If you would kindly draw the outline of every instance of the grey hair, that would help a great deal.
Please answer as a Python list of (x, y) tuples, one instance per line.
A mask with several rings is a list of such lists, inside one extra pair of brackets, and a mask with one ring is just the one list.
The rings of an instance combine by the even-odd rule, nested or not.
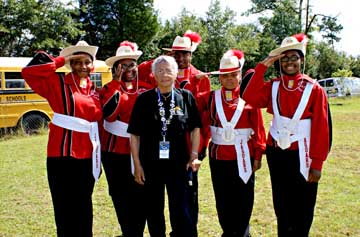
[(154, 60), (152, 64), (152, 71), (155, 75), (155, 71), (158, 65), (158, 64), (162, 63), (166, 63), (170, 64), (171, 67), (176, 74), (178, 71), (178, 66), (176, 61), (173, 57), (165, 55), (161, 55)]

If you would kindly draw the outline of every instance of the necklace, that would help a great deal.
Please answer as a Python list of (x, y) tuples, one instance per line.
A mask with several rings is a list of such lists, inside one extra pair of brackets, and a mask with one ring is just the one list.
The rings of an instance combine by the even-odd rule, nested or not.
[(122, 91), (123, 92), (129, 95), (139, 94), (138, 93), (138, 84), (139, 84), (138, 80), (138, 76), (137, 74), (136, 81), (136, 90), (133, 92), (128, 92), (128, 90), (123, 88), (122, 84), (120, 84), (120, 88)]
[(170, 97), (172, 93), (170, 93), (166, 96), (163, 94), (160, 95), (165, 99), (163, 100), (166, 100)]
[[(285, 90), (291, 92), (295, 91), (301, 88), (302, 84), (303, 85), (304, 78), (303, 74), (304, 76), (305, 66), (305, 62), (304, 63), (304, 67), (302, 72), (304, 72), (301, 75), (301, 80), (296, 87), (297, 88), (292, 89), (288, 89), (285, 85), (284, 79), (283, 78), (283, 74), (281, 69), (281, 65), (280, 68), (280, 72), (282, 85)], [(305, 58), (303, 59), (305, 60)]]
[(300, 89), (303, 84), (303, 75), (300, 81), (298, 81), (298, 85), (293, 89), (290, 89), (285, 86), (285, 82), (284, 81), (282, 73), (281, 75), (281, 79), (283, 88), (287, 91), (292, 92), (297, 90)]
[[(80, 94), (85, 94), (83, 93), (82, 93), (75, 80), (72, 71), (71, 73), (72, 79), (75, 85), (77, 90)], [(87, 94), (84, 95), (87, 95), (88, 97), (89, 93), (88, 91)]]
[(161, 133), (163, 137), (163, 141), (167, 140), (165, 139), (168, 127), (170, 124), (174, 114), (175, 114), (175, 109), (174, 111), (175, 106), (174, 93), (172, 89), (169, 95), (170, 96), (171, 94), (171, 98), (169, 112), (169, 117), (170, 118), (166, 119), (165, 114), (165, 109), (163, 106), (164, 104), (161, 98), (160, 90), (157, 87), (158, 100), (159, 114), (161, 118), (162, 126)]

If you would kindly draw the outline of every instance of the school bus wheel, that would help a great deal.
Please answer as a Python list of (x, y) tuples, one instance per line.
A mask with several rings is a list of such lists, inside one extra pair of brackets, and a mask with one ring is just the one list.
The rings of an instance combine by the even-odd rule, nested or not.
[(48, 124), (48, 121), (45, 116), (40, 115), (42, 114), (34, 113), (29, 113), (31, 114), (27, 114), (22, 117), (19, 122), (19, 126), (24, 133), (29, 134), (34, 134), (38, 133), (42, 130), (47, 128)]

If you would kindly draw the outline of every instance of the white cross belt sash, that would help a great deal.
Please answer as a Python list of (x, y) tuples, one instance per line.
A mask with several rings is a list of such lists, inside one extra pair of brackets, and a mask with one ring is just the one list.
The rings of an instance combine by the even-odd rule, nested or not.
[[(127, 131), (128, 127), (128, 124), (124, 122), (118, 120), (111, 122), (104, 120), (104, 129), (108, 132), (112, 134), (120, 137), (129, 138), (129, 141), (131, 136)], [(133, 175), (134, 173), (134, 162), (131, 154), (131, 171)]]
[(223, 134), (225, 131), (225, 129), (218, 127), (211, 126), (211, 140), (213, 144), (220, 145), (234, 145), (237, 157), (237, 160), (239, 175), (246, 184), (252, 173), (252, 169), (249, 149), (248, 145), (248, 141), (253, 133), (253, 130), (250, 128), (234, 129), (234, 135), (233, 140), (229, 141), (222, 139), (224, 138)]
[(247, 130), (235, 129), (235, 127), (238, 122), (240, 118), (245, 105), (245, 101), (238, 97), (238, 102), (237, 107), (230, 121), (227, 121), (224, 111), (222, 103), (221, 94), (221, 89), (215, 91), (215, 104), (217, 113), (222, 126), (222, 128), (216, 127), (211, 128), (212, 138), (212, 143), (220, 145), (234, 145), (236, 150), (238, 167), (239, 175), (242, 180), (247, 183), (252, 173), (251, 163), (249, 149), (247, 143), (252, 132), (252, 129)]
[(130, 138), (130, 134), (128, 133), (127, 132), (128, 124), (124, 122), (118, 120), (111, 122), (107, 122), (109, 121), (104, 120), (104, 129), (108, 132), (114, 135), (127, 138)]
[(310, 96), (313, 87), (313, 83), (307, 83), (305, 88), (301, 99), (298, 106), (292, 119), (282, 116), (281, 116), (278, 108), (277, 97), (278, 90), (280, 82), (277, 81), (272, 84), (272, 104), (274, 113), (274, 117), (271, 123), (270, 132), (271, 136), (275, 139), (280, 148), (284, 150), (290, 147), (293, 142), (298, 142), (299, 153), (300, 171), (303, 176), (307, 181), (310, 168), (311, 162), (312, 161), (309, 155), (310, 148), (311, 128), (311, 119), (307, 119), (299, 120), (304, 112)]
[[(300, 171), (306, 180), (308, 177), (310, 166), (312, 161), (309, 154), (310, 144), (311, 119), (303, 119), (305, 120), (300, 120), (296, 127), (291, 131), (289, 131), (289, 137), (290, 143), (296, 142), (297, 140), (298, 144), (299, 153), (300, 167)], [(272, 121), (270, 129), (270, 133), (273, 138), (277, 141), (279, 141), (279, 133), (276, 131), (279, 131), (278, 127), (274, 121)], [(291, 119), (281, 116), (281, 120), (289, 120)], [(287, 123), (283, 123), (281, 124), (285, 124)]]
[(96, 122), (90, 122), (84, 119), (57, 113), (54, 113), (52, 121), (53, 124), (66, 129), (84, 133), (88, 133), (93, 147), (92, 156), (92, 170), (95, 181), (99, 180), (98, 179), (100, 174), (101, 164), (101, 148), (99, 136), (98, 123)]

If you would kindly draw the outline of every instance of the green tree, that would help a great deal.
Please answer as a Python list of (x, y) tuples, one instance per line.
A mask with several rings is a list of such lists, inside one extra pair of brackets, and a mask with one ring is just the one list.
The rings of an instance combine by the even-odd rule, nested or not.
[(234, 27), (230, 32), (232, 37), (228, 39), (231, 48), (239, 49), (243, 51), (245, 55), (245, 64), (243, 70), (244, 74), (249, 68), (254, 68), (258, 62), (262, 60), (263, 58), (262, 52), (259, 51), (261, 40), (260, 35), (260, 31), (255, 24), (245, 24), (239, 25)]
[[(252, 6), (245, 14), (267, 13), (260, 17), (259, 18), (259, 23), (263, 26), (263, 30), (261, 34), (260, 51), (266, 54), (279, 45), (283, 39), (287, 36), (302, 32), (306, 33), (312, 39), (312, 32), (319, 31), (326, 40), (326, 42), (331, 44), (341, 39), (337, 36), (342, 29), (341, 25), (337, 23), (337, 18), (335, 17), (324, 15), (319, 13), (313, 14), (310, 2), (310, 0), (252, 0)], [(314, 51), (317, 43), (310, 41), (307, 47), (306, 64), (305, 72), (313, 77), (321, 77), (332, 74), (330, 70), (338, 69), (337, 63), (330, 65), (325, 65), (328, 63), (322, 60), (325, 56), (319, 56), (319, 51)], [(329, 49), (325, 49), (325, 45), (321, 44), (319, 50), (325, 50), (327, 56), (330, 51), (333, 53), (334, 61), (339, 56), (336, 52)], [(319, 24), (317, 17), (322, 16), (321, 22)], [(269, 74), (273, 76), (273, 72), (269, 71)], [(338, 61), (342, 60), (340, 57)]]
[(210, 71), (218, 70), (220, 60), (223, 54), (230, 48), (235, 45), (231, 45), (232, 31), (235, 27), (235, 12), (227, 8), (223, 11), (222, 11), (219, 0), (215, 0), (209, 7), (205, 17), (204, 22), (207, 28), (208, 32), (208, 36), (205, 40), (206, 46), (206, 55), (207, 59), (205, 67)]
[(352, 77), (352, 73), (353, 75), (352, 71), (344, 69), (341, 69), (337, 70), (338, 71), (332, 73), (331, 76), (332, 77)]
[(199, 33), (202, 39), (202, 41), (195, 52), (192, 58), (192, 64), (199, 69), (204, 70), (203, 65), (204, 60), (204, 56), (206, 49), (207, 28), (205, 27), (203, 19), (190, 12), (183, 8), (179, 15), (174, 17), (170, 20), (166, 21), (164, 26), (161, 31), (162, 39), (159, 39), (158, 48), (171, 48), (173, 42), (176, 36), (183, 36), (186, 31), (189, 30)]
[(336, 35), (343, 29), (343, 26), (336, 23), (337, 19), (338, 18), (333, 17), (323, 16), (320, 24), (319, 25), (319, 30), (324, 38), (332, 45), (334, 45), (335, 42), (338, 42), (342, 39)]
[(270, 37), (275, 40), (276, 44), (280, 44), (283, 39), (287, 36), (297, 33), (301, 32), (301, 20), (297, 17), (298, 12), (296, 9), (296, 2), (289, 0), (284, 0), (276, 4), (271, 17), (259, 17), (259, 21), (263, 28), (263, 34)]
[(80, 33), (79, 24), (72, 19), (73, 9), (66, 7), (61, 1), (55, 0), (45, 0), (41, 1), (29, 0), (9, 0), (0, 2), (0, 29), (1, 33), (0, 52), (1, 56), (32, 56), (36, 50), (41, 49), (56, 55), (62, 47), (66, 46), (68, 41), (74, 40)]
[[(251, 0), (253, 6), (244, 14), (255, 14), (270, 11), (270, 17), (263, 17), (259, 19), (263, 19), (262, 24), (264, 25), (266, 19), (270, 19), (274, 22), (267, 24), (273, 25), (272, 29), (276, 40), (278, 42), (286, 36), (295, 33), (303, 32), (306, 34), (310, 34), (317, 29), (324, 33), (324, 37), (332, 41), (337, 41), (341, 39), (337, 36), (343, 28), (340, 24), (337, 23), (337, 18), (319, 13), (313, 13), (310, 0)], [(321, 23), (318, 23), (317, 18), (322, 15)]]
[(358, 77), (360, 77), (360, 56), (357, 56), (356, 58), (352, 56), (350, 56), (348, 60), (349, 60), (349, 67), (352, 72), (353, 72), (353, 76)]
[(126, 40), (136, 42), (143, 51), (149, 52), (153, 45), (153, 38), (159, 29), (160, 25), (157, 18), (157, 13), (154, 9), (153, 4), (153, 0), (140, 0), (136, 1), (118, 0), (79, 0), (80, 10), (80, 21), (84, 24), (83, 29), (86, 33), (82, 37), (89, 42), (100, 47), (98, 54), (98, 58), (106, 58), (113, 55), (118, 47), (120, 42)]
[(315, 60), (319, 61), (318, 72), (318, 78), (324, 78), (331, 77), (332, 73), (338, 70), (339, 69), (343, 69), (343, 67), (345, 63), (345, 53), (341, 56), (330, 46), (325, 42), (320, 42), (320, 43), (316, 45), (316, 49), (314, 50), (314, 54)]

